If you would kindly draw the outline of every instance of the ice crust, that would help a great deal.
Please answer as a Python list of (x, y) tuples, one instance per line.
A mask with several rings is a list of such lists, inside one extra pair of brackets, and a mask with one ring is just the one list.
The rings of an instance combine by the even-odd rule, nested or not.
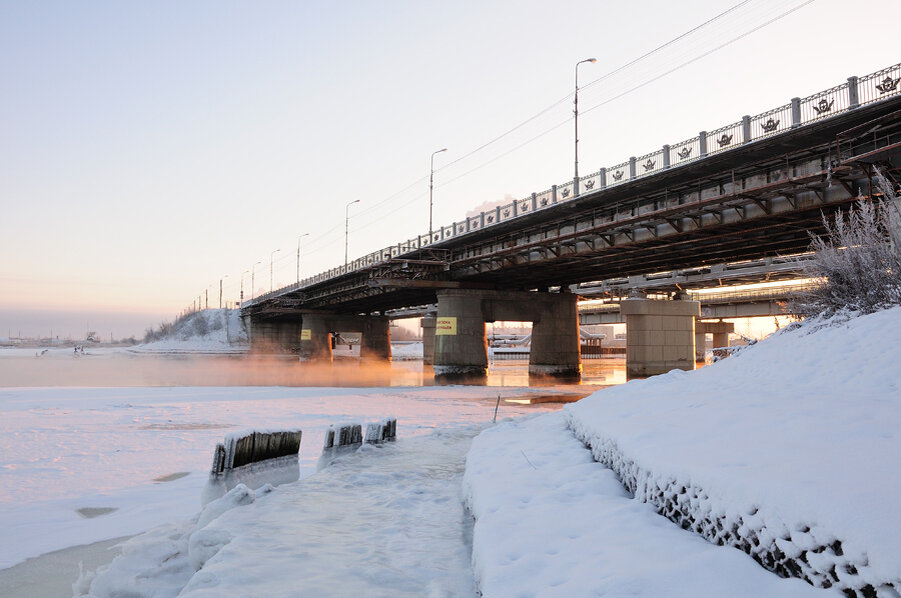
[(240, 485), (222, 498), (208, 504), (197, 517), (178, 526), (164, 526), (128, 541), (125, 553), (95, 575), (86, 574), (78, 584), (81, 594), (97, 598), (145, 597), (162, 598), (181, 596), (186, 598), (262, 596), (272, 597), (317, 596), (364, 596), (369, 597), (474, 596), (467, 537), (469, 520), (464, 514), (460, 492), (464, 456), (478, 427), (469, 426), (451, 431), (443, 430), (401, 442), (366, 444), (335, 461), (330, 467), (297, 483), (252, 491)]
[(255, 492), (240, 484), (219, 499), (211, 502), (196, 516), (179, 524), (171, 524), (158, 527), (125, 542), (122, 553), (108, 565), (100, 567), (96, 572), (83, 573), (73, 585), (73, 595), (94, 598), (114, 598), (126, 596), (163, 598), (176, 596), (194, 575), (199, 570), (233, 539), (233, 533), (210, 525), (230, 510), (251, 504), (260, 496), (268, 494), (272, 487), (265, 487)]

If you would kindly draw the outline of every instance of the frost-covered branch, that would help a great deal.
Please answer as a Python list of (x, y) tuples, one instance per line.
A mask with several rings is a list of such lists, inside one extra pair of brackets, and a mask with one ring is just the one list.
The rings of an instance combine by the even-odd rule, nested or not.
[(825, 232), (823, 236), (811, 235), (810, 249), (815, 253), (814, 258), (801, 264), (806, 276), (821, 282), (812, 289), (796, 296), (792, 306), (794, 312), (806, 317), (846, 310), (869, 313), (901, 304), (901, 213), (898, 205), (901, 200), (889, 180), (877, 171), (873, 184), (883, 197), (859, 198), (854, 207), (846, 212), (839, 210), (833, 218), (823, 217)]

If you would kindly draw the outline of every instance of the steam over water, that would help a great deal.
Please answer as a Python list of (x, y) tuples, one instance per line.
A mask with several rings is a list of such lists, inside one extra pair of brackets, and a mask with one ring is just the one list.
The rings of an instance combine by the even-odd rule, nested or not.
[[(395, 361), (389, 364), (363, 364), (356, 360), (336, 360), (332, 365), (318, 365), (299, 363), (296, 358), (271, 356), (143, 355), (108, 349), (88, 349), (84, 355), (77, 355), (70, 349), (52, 349), (42, 354), (42, 349), (0, 349), (0, 387), (67, 386), (124, 387), (183, 386), (255, 386), (358, 387), (431, 386), (435, 384), (431, 368), (420, 361)], [(624, 359), (585, 360), (581, 384), (606, 385), (625, 383)], [(528, 361), (523, 359), (491, 363), (486, 386), (529, 386)], [(545, 387), (549, 382), (544, 380), (538, 383)]]

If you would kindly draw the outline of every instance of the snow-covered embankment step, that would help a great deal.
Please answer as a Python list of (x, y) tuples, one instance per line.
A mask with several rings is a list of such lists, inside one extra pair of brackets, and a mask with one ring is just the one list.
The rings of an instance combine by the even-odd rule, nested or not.
[(783, 597), (824, 596), (824, 592), (796, 579), (782, 579), (758, 566), (753, 560), (733, 548), (716, 546), (659, 516), (650, 505), (631, 498), (612, 470), (594, 461), (591, 454), (566, 426), (560, 412), (498, 425), (475, 437), (465, 465), (464, 496), (476, 520), (473, 535), (473, 567), (478, 587), (486, 598), (505, 596), (645, 596), (649, 598), (708, 597)]
[(571, 430), (590, 448), (596, 460), (612, 468), (637, 500), (651, 504), (659, 513), (715, 543), (735, 546), (775, 573), (799, 578), (847, 597), (898, 597), (901, 593), (901, 519), (897, 502), (901, 490), (901, 370), (897, 363), (898, 340), (901, 336), (901, 307), (864, 316), (806, 323), (798, 329), (782, 332), (722, 361), (694, 372), (675, 371), (602, 391), (563, 409)]

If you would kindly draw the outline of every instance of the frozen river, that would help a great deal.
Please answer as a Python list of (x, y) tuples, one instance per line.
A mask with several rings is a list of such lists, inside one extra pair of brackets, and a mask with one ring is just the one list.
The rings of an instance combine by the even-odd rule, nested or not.
[[(398, 438), (421, 437), (435, 429), (462, 430), (491, 420), (500, 395), (500, 418), (558, 409), (561, 403), (526, 404), (532, 398), (570, 400), (598, 388), (592, 385), (529, 388), (526, 362), (505, 362), (494, 367), (488, 386), (423, 386), (422, 362), (400, 361), (387, 368), (364, 368), (354, 362), (338, 362), (332, 368), (315, 370), (281, 360), (214, 357), (161, 357), (97, 350), (76, 358), (71, 350), (57, 349), (35, 358), (33, 350), (0, 350), (0, 559), (0, 570), (52, 551), (137, 534), (149, 528), (189, 517), (198, 511), (214, 447), (227, 433), (248, 428), (296, 427), (304, 430), (298, 464), (300, 478), (314, 473), (325, 431), (330, 424), (374, 421), (386, 416), (398, 417)], [(63, 561), (54, 567), (71, 583), (77, 575), (75, 563)], [(596, 376), (616, 378), (614, 367)], [(0, 571), (0, 591), (5, 579)]]

